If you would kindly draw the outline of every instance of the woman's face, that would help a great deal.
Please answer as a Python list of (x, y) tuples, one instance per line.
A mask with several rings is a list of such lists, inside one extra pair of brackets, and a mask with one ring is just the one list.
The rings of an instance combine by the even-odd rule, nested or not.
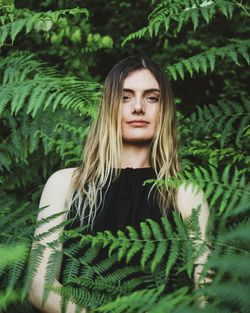
[(157, 125), (159, 113), (159, 100), (160, 92), (158, 83), (151, 72), (147, 68), (142, 70), (138, 70), (129, 74), (124, 81), (122, 104), (121, 103), (122, 111), (122, 136), (123, 142), (132, 143), (141, 143), (151, 141), (154, 135)]

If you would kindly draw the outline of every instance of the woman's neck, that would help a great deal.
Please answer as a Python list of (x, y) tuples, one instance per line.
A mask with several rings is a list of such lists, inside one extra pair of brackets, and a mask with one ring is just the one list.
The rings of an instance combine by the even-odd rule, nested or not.
[(123, 143), (123, 145), (121, 157), (122, 158), (121, 163), (121, 168), (128, 168), (126, 167), (139, 168), (150, 167), (149, 149), (149, 145)]

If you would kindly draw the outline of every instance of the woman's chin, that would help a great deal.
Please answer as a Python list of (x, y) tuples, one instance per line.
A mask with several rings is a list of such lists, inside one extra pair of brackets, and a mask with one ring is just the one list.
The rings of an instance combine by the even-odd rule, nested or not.
[(149, 145), (151, 143), (152, 139), (150, 136), (150, 138), (140, 137), (128, 137), (130, 138), (124, 137), (126, 138), (122, 138), (122, 140), (124, 144), (137, 145)]

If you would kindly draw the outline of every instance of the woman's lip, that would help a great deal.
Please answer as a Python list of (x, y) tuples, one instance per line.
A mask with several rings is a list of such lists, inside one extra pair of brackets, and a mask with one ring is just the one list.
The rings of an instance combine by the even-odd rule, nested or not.
[(129, 122), (128, 124), (135, 126), (144, 126), (150, 123), (146, 122), (138, 121), (133, 121), (135, 122)]

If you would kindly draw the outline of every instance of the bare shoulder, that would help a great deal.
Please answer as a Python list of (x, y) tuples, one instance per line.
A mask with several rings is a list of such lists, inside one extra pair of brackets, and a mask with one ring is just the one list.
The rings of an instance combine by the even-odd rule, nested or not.
[(75, 167), (73, 168), (67, 168), (58, 170), (51, 175), (48, 179), (47, 183), (50, 182), (50, 184), (56, 183), (57, 184), (62, 185), (71, 181), (72, 177), (72, 176), (74, 172), (77, 168)]
[[(37, 219), (38, 221), (54, 215), (56, 217), (36, 228), (36, 235), (47, 231), (51, 228), (63, 222), (65, 218), (66, 203), (66, 199), (71, 186), (71, 182), (73, 174), (76, 168), (65, 168), (67, 169), (62, 169), (55, 172), (49, 177), (45, 185), (40, 199), (39, 208), (41, 208), (38, 213)], [(41, 240), (41, 242), (47, 242), (55, 239), (59, 235), (55, 232), (47, 237)], [(57, 213), (63, 213), (58, 215)]]
[(64, 191), (68, 188), (71, 183), (74, 171), (78, 168), (75, 167), (73, 168), (69, 168), (61, 169), (53, 173), (48, 179), (45, 186), (46, 188), (46, 185), (51, 188)]
[(54, 212), (63, 210), (65, 203), (67, 195), (70, 189), (73, 175), (74, 171), (78, 168), (75, 167), (71, 168), (61, 169), (53, 173), (48, 179), (44, 187), (41, 197), (39, 207), (50, 205), (53, 209)]
[(205, 196), (204, 191), (200, 188), (195, 187), (191, 182), (187, 184), (184, 184), (184, 183), (180, 185), (177, 191), (176, 197), (178, 210), (179, 210), (183, 218), (187, 218), (192, 212), (192, 209), (198, 207), (200, 204), (202, 207), (202, 214), (208, 214), (208, 205)]

